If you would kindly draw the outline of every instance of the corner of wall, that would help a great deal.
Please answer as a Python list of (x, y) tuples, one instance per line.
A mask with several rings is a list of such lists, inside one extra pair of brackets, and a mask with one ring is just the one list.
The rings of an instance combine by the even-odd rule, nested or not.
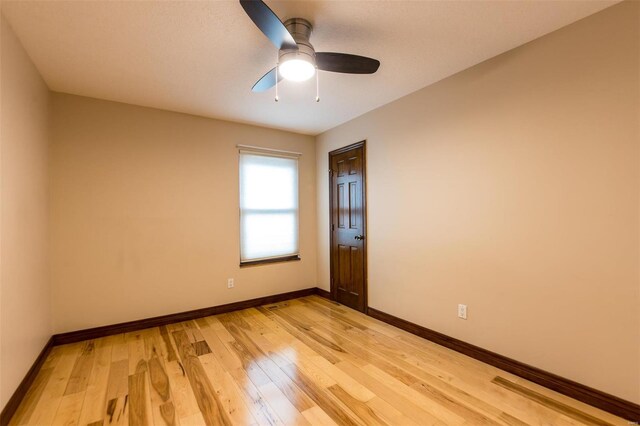
[(2, 133), (0, 137), (0, 328), (0, 407), (4, 407), (52, 334), (51, 295), (48, 266), (48, 150), (50, 130), (50, 94), (47, 86), (4, 16), (0, 12), (0, 92), (0, 128)]

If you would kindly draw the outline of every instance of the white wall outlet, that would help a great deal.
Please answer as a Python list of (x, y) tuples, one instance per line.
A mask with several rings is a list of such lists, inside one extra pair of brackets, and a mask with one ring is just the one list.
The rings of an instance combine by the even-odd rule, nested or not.
[(233, 278), (229, 278), (227, 281), (227, 286), (230, 290), (230, 288), (234, 288), (234, 280)]
[(458, 317), (462, 319), (467, 319), (467, 305), (463, 304), (458, 304)]

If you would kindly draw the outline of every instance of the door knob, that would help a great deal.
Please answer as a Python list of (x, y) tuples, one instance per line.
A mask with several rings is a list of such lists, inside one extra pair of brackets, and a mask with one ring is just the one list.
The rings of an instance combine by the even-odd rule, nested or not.
[(355, 238), (357, 240), (364, 240), (364, 236), (362, 235), (356, 235)]

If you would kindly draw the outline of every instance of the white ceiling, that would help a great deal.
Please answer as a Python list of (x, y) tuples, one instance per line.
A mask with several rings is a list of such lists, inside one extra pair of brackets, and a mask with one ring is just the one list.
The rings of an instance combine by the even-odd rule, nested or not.
[(302, 133), (317, 134), (441, 79), (612, 5), (618, 1), (325, 1), (266, 1), (280, 18), (302, 17), (311, 21), (315, 28), (311, 40), (317, 51), (335, 51), (369, 56), (380, 60), (382, 64), (377, 74), (366, 76), (320, 73), (321, 103), (315, 103), (315, 80), (302, 83), (283, 82), (280, 87), (280, 102), (274, 103), (274, 91), (256, 94), (249, 91), (254, 82), (274, 65), (277, 51), (248, 18), (237, 1), (77, 1), (2, 1), (2, 11), (51, 89), (56, 91), (290, 130)]

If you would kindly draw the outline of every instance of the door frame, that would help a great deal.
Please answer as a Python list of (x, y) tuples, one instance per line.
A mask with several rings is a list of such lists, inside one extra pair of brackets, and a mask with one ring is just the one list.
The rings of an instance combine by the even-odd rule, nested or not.
[(364, 313), (368, 314), (368, 276), (367, 247), (368, 243), (367, 222), (366, 185), (366, 139), (358, 142), (339, 148), (328, 153), (329, 174), (329, 209), (330, 257), (330, 290), (331, 300), (337, 301), (337, 289), (334, 278), (334, 258), (333, 247), (334, 233), (332, 228), (334, 191), (333, 188), (333, 172), (331, 168), (333, 156), (343, 153), (352, 149), (359, 148), (363, 148), (362, 169), (362, 199), (363, 221), (363, 233), (365, 237), (363, 241), (363, 277), (364, 281), (363, 285)]

